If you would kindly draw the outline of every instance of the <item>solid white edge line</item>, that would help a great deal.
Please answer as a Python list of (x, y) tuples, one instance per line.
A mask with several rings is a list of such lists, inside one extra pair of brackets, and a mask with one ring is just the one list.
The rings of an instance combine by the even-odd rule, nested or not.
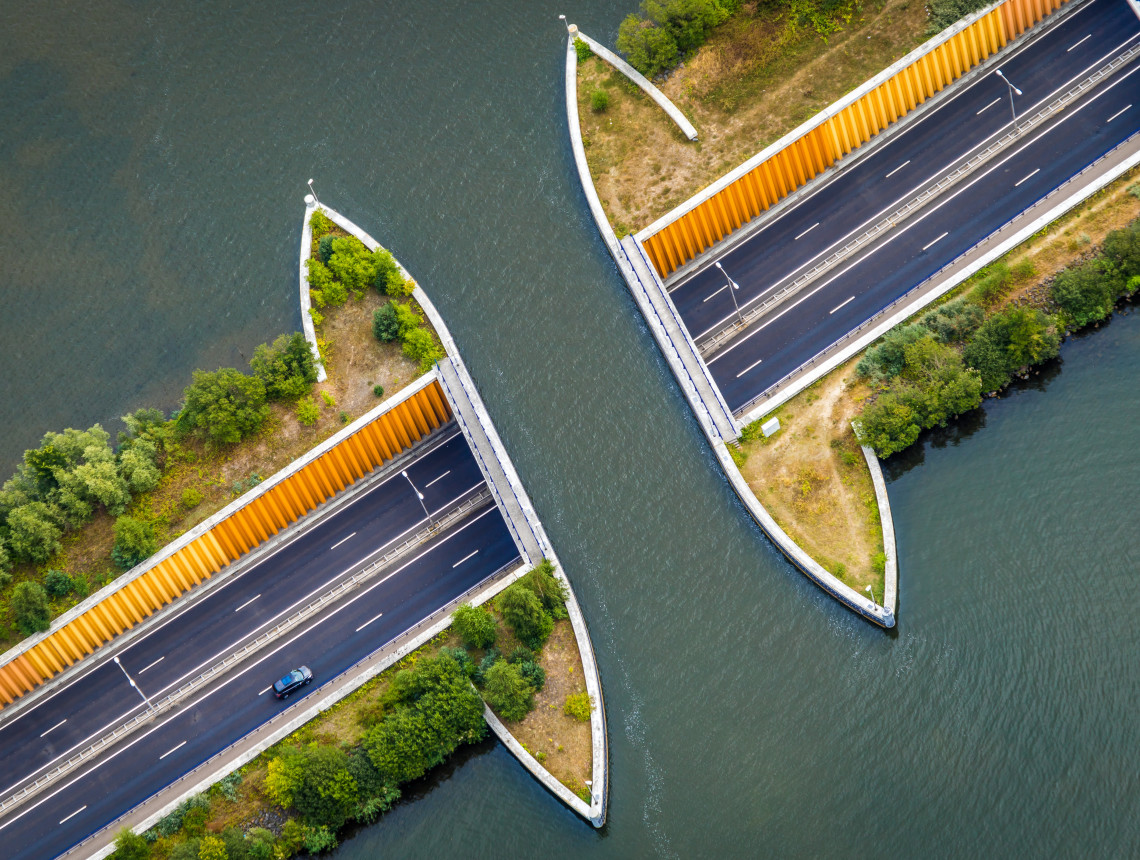
[(911, 159), (909, 159), (897, 167), (893, 170), (886, 174), (884, 178), (889, 178), (909, 164), (911, 163)]
[(1134, 105), (1130, 104), (1125, 107), (1110, 117), (1105, 122), (1110, 122), (1118, 117), (1131, 108)]
[(798, 241), (798, 239), (806, 235), (819, 226), (820, 222), (817, 222), (811, 226), (795, 237), (793, 241)]
[(1001, 99), (1000, 97), (995, 99), (986, 105), (976, 112), (976, 116), (979, 115), (990, 107), (999, 102)]
[(350, 539), (355, 536), (358, 532), (353, 532), (335, 544), (330, 547), (330, 550), (336, 548)]
[(855, 296), (851, 296), (846, 300), (828, 312), (830, 316), (849, 303), (854, 300)]
[(1090, 33), (1066, 50), (1066, 53), (1070, 52), (1080, 45), (1092, 37)]
[[(22, 807), (9, 819), (0, 823), (0, 831), (26, 815), (129, 749), (187, 712), (187, 710), (172, 712), (170, 720), (155, 725), (120, 748), (95, 761), (92, 767), (31, 805)], [(338, 606), (318, 622), (318, 625), (326, 622), (388, 580), (492, 512), (499, 509), (495, 506), (488, 509), (419, 554), (353, 598)], [(242, 671), (229, 678), (194, 702), (196, 706), (238, 679), (303, 636), (308, 634), (314, 628), (309, 628), (301, 631), (255, 661)]]
[(423, 486), (426, 488), (431, 486), (451, 473), (452, 470), (449, 469), (439, 476)]
[(1015, 183), (1014, 187), (1019, 187), (1023, 183), (1041, 171), (1039, 167), (1024, 177), (1016, 183)]
[(925, 251), (940, 241), (948, 235), (948, 231), (944, 232), (926, 245), (922, 247), (921, 251)]
[(260, 593), (255, 596), (239, 606), (233, 612), (237, 612), (251, 604), (253, 602), (260, 598), (261, 594)]
[(354, 632), (359, 632), (366, 627), (383, 616), (384, 613), (380, 613), (356, 628)]
[(87, 804), (84, 805), (60, 821), (59, 824), (61, 825), (67, 821), (74, 817), (83, 811), (87, 808)]
[(466, 556), (451, 566), (453, 570), (468, 560), (478, 554), (479, 550), (475, 550), (475, 551)]
[(183, 741), (159, 757), (159, 760), (161, 760), (175, 752), (182, 747), (186, 745), (187, 741), (183, 739)]
[(40, 734), (40, 738), (42, 738), (55, 729), (61, 726), (67, 722), (67, 719), (65, 718), (50, 728), (46, 730)]
[(141, 669), (136, 673), (140, 675), (149, 669), (161, 662), (165, 659), (165, 655), (164, 655)]

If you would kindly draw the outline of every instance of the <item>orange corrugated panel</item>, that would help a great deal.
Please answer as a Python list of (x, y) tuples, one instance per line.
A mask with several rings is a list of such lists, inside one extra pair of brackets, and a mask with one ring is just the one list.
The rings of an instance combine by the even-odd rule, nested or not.
[(195, 540), (194, 544), (205, 561), (212, 573), (220, 571), (225, 565), (224, 557), (221, 553), (220, 548), (209, 532), (207, 532)]
[(113, 626), (117, 626), (116, 635), (132, 627), (135, 622), (131, 608), (126, 604), (121, 591), (112, 593), (95, 608), (102, 607)]
[(141, 576), (123, 586), (118, 592), (125, 608), (130, 613), (129, 618), (132, 626), (150, 614), (153, 610), (153, 605), (139, 584)]
[(57, 633), (66, 644), (66, 646), (72, 654), (76, 655), (77, 660), (92, 652), (93, 649), (88, 647), (86, 640), (74, 620), (62, 628)]
[(413, 442), (417, 442), (428, 429), (419, 422), (409, 401), (406, 400), (398, 405), (398, 413)]
[(396, 437), (401, 443), (400, 451), (411, 446), (413, 439), (409, 433), (409, 429), (406, 424), (401, 413), (400, 406), (398, 403), (389, 414), (388, 428), (394, 433)]
[(745, 194), (743, 181), (739, 179), (725, 189), (732, 203), (733, 210), (738, 216), (734, 229), (739, 229), (743, 224), (748, 222), (754, 215), (750, 202)]
[(5, 705), (9, 704), (25, 692), (23, 685), (17, 681), (7, 665), (0, 665), (0, 697)]
[(313, 500), (315, 506), (319, 506), (327, 498), (328, 494), (326, 490), (322, 485), (313, 463), (311, 463), (304, 469), (297, 473), (297, 477), (301, 485)]
[(329, 460), (334, 468), (334, 473), (338, 480), (343, 486), (347, 486), (355, 481), (356, 476), (349, 461), (345, 450), (343, 444), (336, 446), (329, 451)]
[(279, 529), (286, 527), (298, 518), (292, 512), (288, 499), (279, 484), (262, 495), (263, 500), (274, 516)]
[(212, 565), (209, 564), (199, 551), (195, 543), (191, 543), (185, 547), (182, 551), (183, 556), (196, 572), (202, 581), (210, 578), (214, 571)]
[(319, 503), (319, 500), (315, 498), (307, 482), (302, 475), (296, 473), (287, 478), (287, 484), (290, 490), (305, 508), (307, 512), (314, 510)]
[(745, 197), (750, 203), (752, 212), (754, 217), (760, 214), (765, 208), (765, 199), (762, 188), (759, 184), (756, 177), (755, 169), (745, 174), (741, 179), (739, 184)]
[(658, 250), (660, 241), (655, 233), (654, 235), (647, 238), (643, 245), (652, 264), (660, 277), (665, 278), (669, 270), (666, 267), (665, 258), (662, 251)]
[(373, 421), (362, 429), (357, 435), (368, 452), (370, 460), (375, 468), (383, 463), (387, 458), (386, 454), (387, 448), (386, 444), (380, 435)]
[(327, 454), (320, 457), (307, 467), (306, 472), (307, 476), (311, 478), (320, 490), (322, 501), (326, 501), (336, 495), (340, 488), (336, 484), (332, 469), (327, 461)]
[(24, 687), (25, 691), (29, 691), (41, 683), (44, 678), (37, 671), (34, 665), (27, 659), (26, 654), (21, 654), (8, 664), (11, 668)]
[(72, 623), (84, 637), (85, 641), (90, 645), (92, 651), (101, 646), (109, 637), (104, 635), (95, 621), (89, 609), (88, 611), (74, 619)]
[(277, 516), (268, 503), (264, 494), (250, 501), (257, 516), (257, 521), (265, 532), (262, 542), (280, 531), (282, 525), (279, 521)]
[(354, 477), (358, 479), (369, 472), (371, 468), (368, 462), (369, 458), (360, 441), (356, 439), (355, 434), (343, 440), (338, 447), (343, 451), (346, 460), (353, 473)]
[(438, 382), (434, 381), (428, 388), (428, 398), (432, 405), (440, 424), (445, 423), (451, 419), (451, 411)]
[(418, 393), (406, 401), (409, 413), (414, 425), (421, 434), (427, 434), (432, 430), (434, 425), (429, 421), (422, 408)]
[(216, 525), (213, 530), (234, 560), (240, 557), (248, 550), (249, 545), (241, 530), (234, 521), (234, 515), (232, 514), (224, 520)]
[(181, 582), (177, 572), (169, 562), (168, 560), (164, 560), (154, 568), (155, 573), (161, 580), (165, 587), (167, 594), (173, 599), (178, 596), (185, 590), (185, 586)]
[(55, 666), (56, 658), (45, 649), (42, 642), (26, 650), (24, 654), (29, 660), (43, 679), (51, 678), (61, 667)]
[(708, 247), (715, 243), (717, 237), (715, 228), (710, 221), (706, 207), (708, 201), (694, 209), (687, 217), (693, 225), (694, 232), (698, 240), (698, 248), (696, 253), (701, 253)]
[(663, 245), (671, 259), (670, 270), (680, 267), (687, 258), (683, 244), (683, 236), (678, 222), (674, 222), (662, 231)]
[(77, 648), (72, 636), (68, 635), (67, 631), (69, 625), (65, 625), (45, 640), (45, 644), (50, 646), (57, 659), (64, 668), (72, 665), (86, 653), (82, 649)]
[[(254, 530), (246, 509), (242, 508), (234, 512), (226, 521), (240, 539), (240, 543), (247, 552), (259, 544), (260, 539)], [(187, 568), (188, 574), (193, 575), (193, 571)]]
[(260, 502), (259, 497), (250, 501), (241, 509), (245, 516), (245, 521), (255, 536), (254, 546), (259, 545), (273, 533), (267, 514)]
[[(193, 565), (181, 552), (174, 554), (168, 559), (172, 568), (177, 574), (184, 587), (184, 591), (188, 591), (201, 582), (201, 578), (197, 573)], [(235, 517), (231, 516), (227, 521), (233, 523)]]
[(294, 509), (298, 512), (299, 517), (305, 516), (312, 507), (312, 504), (306, 501), (307, 497), (304, 493), (304, 488), (292, 475), (279, 485), (284, 493), (289, 497), (293, 504)]
[(138, 578), (137, 582), (140, 588), (145, 595), (151, 607), (152, 612), (163, 606), (166, 602), (161, 594), (157, 584), (157, 577), (152, 569)]

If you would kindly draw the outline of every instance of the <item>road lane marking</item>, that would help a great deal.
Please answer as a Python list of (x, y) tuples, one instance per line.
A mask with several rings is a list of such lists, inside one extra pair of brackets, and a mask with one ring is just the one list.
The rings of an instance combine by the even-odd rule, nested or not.
[(451, 470), (448, 470), (436, 478), (424, 485), (425, 488), (429, 487), (433, 484), (441, 480), (448, 475), (451, 474)]
[(836, 307), (829, 311), (829, 315), (831, 315), (855, 299), (853, 295)]
[(736, 374), (736, 378), (739, 378), (762, 363), (762, 359), (757, 361), (740, 372)]
[(40, 734), (40, 738), (44, 737), (55, 729), (61, 726), (68, 721), (66, 718)]
[(708, 301), (726, 289), (728, 288), (725, 284), (701, 301), (703, 303)]
[(922, 247), (922, 251), (925, 251), (940, 241), (948, 235), (948, 232), (944, 232), (936, 238), (926, 245)]
[(1015, 183), (1014, 187), (1017, 187), (1035, 175), (1040, 172), (1040, 168), (1038, 168), (1031, 172), (1031, 173), (1024, 177), (1016, 183)]
[(452, 566), (453, 569), (457, 567), (473, 557), (478, 554), (479, 550), (476, 550), (454, 564)]
[(334, 549), (347, 541), (353, 537), (358, 533), (354, 532), (349, 535), (336, 543), (329, 549)]
[(183, 739), (183, 741), (159, 757), (159, 761), (165, 758), (178, 750), (182, 747), (186, 745), (187, 741)]
[(74, 817), (83, 811), (88, 807), (85, 803), (84, 805), (60, 821), (59, 824), (63, 825), (62, 824)]
[[(42, 797), (34, 803), (24, 805), (8, 819), (0, 823), (0, 832), (52, 799), (97, 769), (110, 762), (167, 725), (180, 714), (174, 714), (169, 721), (156, 724), (152, 728), (105, 756), (99, 758), (90, 769)], [(491, 513), (498, 511), (498, 507), (490, 507), (400, 566), (349, 600), (331, 610), (318, 624), (327, 622), (356, 602), (422, 558), (428, 555)], [(207, 692), (197, 701), (199, 705), (216, 693), (224, 689), (311, 631), (312, 627), (299, 632), (256, 660), (244, 671), (234, 675)], [(272, 688), (268, 687), (262, 694)]]
[(356, 628), (355, 632), (359, 632), (366, 627), (383, 616), (383, 613), (379, 613), (379, 614), (365, 622), (363, 624)]
[(912, 161), (909, 159), (903, 163), (887, 174), (886, 174), (885, 178), (889, 178), (909, 164)]
[(819, 222), (817, 222), (805, 230), (794, 238), (794, 242), (806, 235), (819, 226)]
[(1067, 49), (1066, 53), (1070, 52), (1080, 45), (1092, 37), (1090, 33)]
[(1131, 108), (1132, 107), (1131, 103), (1124, 108), (1114, 114), (1105, 121), (1110, 122), (1118, 117)]
[(246, 607), (259, 598), (262, 594), (258, 594), (244, 603), (237, 607), (234, 611), (237, 612)]
[(258, 696), (260, 696), (272, 689), (272, 685), (269, 686), (258, 693)]
[(136, 673), (140, 675), (146, 671), (164, 660), (166, 656), (162, 656), (152, 662), (145, 667), (141, 669)]
[(976, 115), (979, 115), (993, 105), (998, 103), (1001, 99), (999, 98), (995, 99), (976, 112)]

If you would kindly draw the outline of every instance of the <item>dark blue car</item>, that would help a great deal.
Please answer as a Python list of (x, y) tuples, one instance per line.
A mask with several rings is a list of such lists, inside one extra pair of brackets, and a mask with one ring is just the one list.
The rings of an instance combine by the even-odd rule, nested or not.
[(312, 672), (306, 665), (293, 670), (273, 684), (274, 695), (279, 699), (285, 699), (294, 691), (309, 684), (312, 679)]

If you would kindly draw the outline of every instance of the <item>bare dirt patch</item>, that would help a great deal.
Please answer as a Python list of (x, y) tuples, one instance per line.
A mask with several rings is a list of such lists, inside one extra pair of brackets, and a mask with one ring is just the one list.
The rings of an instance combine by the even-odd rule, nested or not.
[[(661, 109), (616, 71), (596, 57), (579, 64), (579, 115), (590, 173), (612, 226), (619, 235), (643, 228), (922, 43), (928, 20), (924, 5), (913, 0), (882, 0), (849, 7), (850, 20), (825, 41), (808, 28), (790, 28), (784, 10), (764, 4), (749, 4), (718, 28), (693, 58), (669, 75), (659, 88), (694, 122), (700, 141), (689, 142)], [(591, 110), (590, 94), (600, 88), (609, 94), (609, 107), (601, 113)]]

